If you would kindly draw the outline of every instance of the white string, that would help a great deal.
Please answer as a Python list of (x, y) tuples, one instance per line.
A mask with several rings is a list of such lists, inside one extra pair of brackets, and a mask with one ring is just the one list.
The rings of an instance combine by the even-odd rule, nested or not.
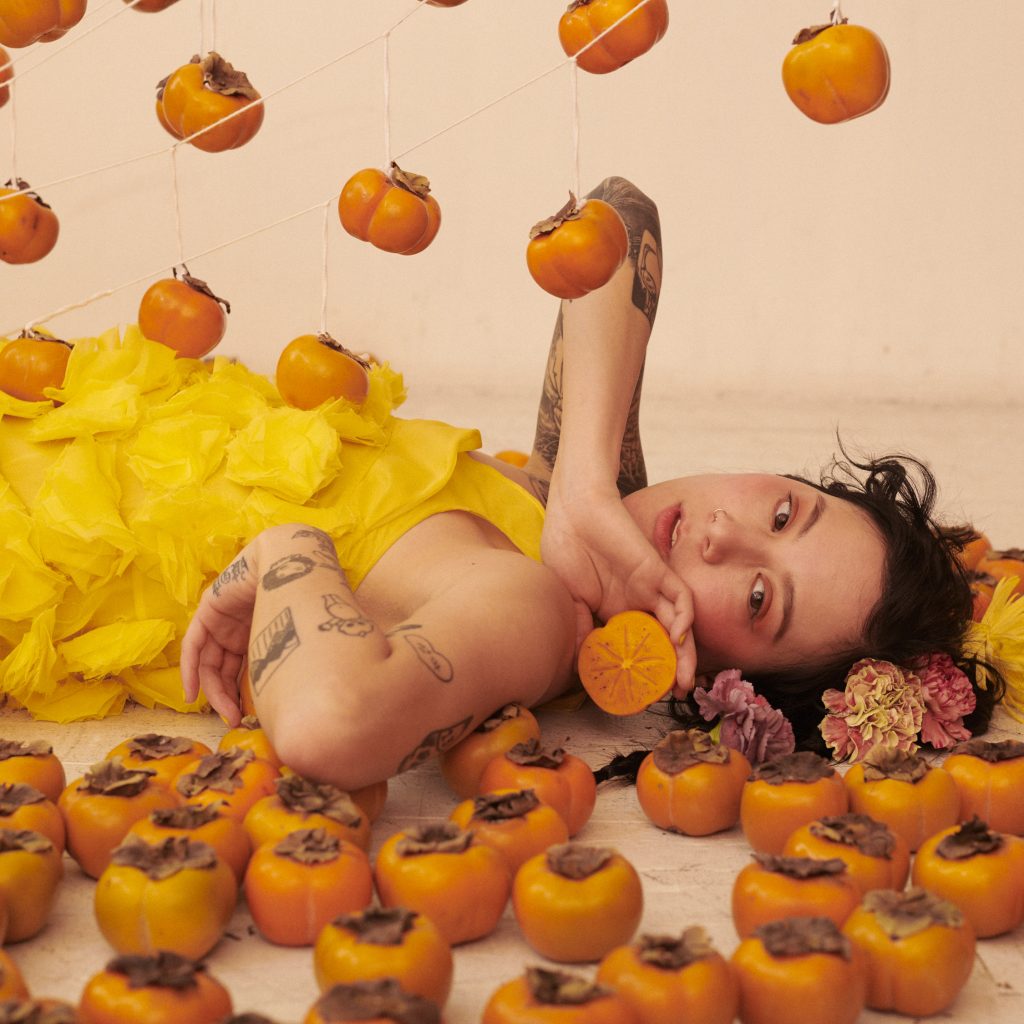
[(580, 149), (580, 115), (578, 81), (578, 63), (574, 58), (570, 63), (570, 79), (572, 138), (572, 194), (578, 198), (581, 190)]
[(320, 334), (327, 333), (326, 323), (328, 304), (328, 250), (330, 210), (334, 199), (326, 201), (323, 206), (322, 245), (321, 305), (320, 326)]
[(207, 9), (207, 0), (200, 0), (199, 11), (200, 32), (199, 53), (203, 55), (209, 52), (206, 40), (206, 33), (207, 19), (206, 15)]
[(177, 247), (178, 264), (184, 264), (184, 252), (183, 235), (179, 180), (177, 162), (177, 148), (171, 147), (171, 165), (173, 198), (175, 218), (175, 231)]
[(390, 169), (391, 161), (390, 118), (390, 31), (385, 33), (383, 41), (384, 47), (384, 74), (383, 107), (384, 153), (384, 162), (383, 167), (386, 172)]
[(17, 188), (18, 175), (17, 168), (17, 99), (14, 78), (8, 83), (9, 93), (8, 105), (10, 110), (10, 163), (12, 187)]
[(218, 27), (218, 19), (217, 0), (210, 0), (211, 14), (210, 39), (209, 51), (216, 51), (217, 47)]
[(840, 24), (844, 20), (841, 8), (841, 0), (835, 0), (830, 13), (830, 20), (832, 25)]

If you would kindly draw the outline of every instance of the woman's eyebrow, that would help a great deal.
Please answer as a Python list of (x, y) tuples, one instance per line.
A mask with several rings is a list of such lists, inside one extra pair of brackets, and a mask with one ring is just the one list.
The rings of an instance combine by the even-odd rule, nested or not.
[[(782, 615), (780, 623), (773, 637), (773, 643), (777, 643), (783, 638), (791, 622), (794, 602), (794, 586), (792, 576), (785, 572), (782, 576)], [(812, 508), (797, 532), (796, 539), (802, 538), (819, 521), (826, 510), (826, 504), (823, 495), (819, 494)]]

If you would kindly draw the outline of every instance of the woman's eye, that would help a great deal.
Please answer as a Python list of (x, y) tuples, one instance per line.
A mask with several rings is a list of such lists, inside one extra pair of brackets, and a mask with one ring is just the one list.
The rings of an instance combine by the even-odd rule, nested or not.
[(786, 499), (779, 505), (774, 514), (773, 519), (773, 530), (779, 531), (785, 527), (789, 521), (792, 515), (792, 495), (788, 495)]
[(766, 596), (766, 591), (764, 581), (758, 578), (748, 597), (748, 604), (751, 618), (756, 618), (763, 607)]

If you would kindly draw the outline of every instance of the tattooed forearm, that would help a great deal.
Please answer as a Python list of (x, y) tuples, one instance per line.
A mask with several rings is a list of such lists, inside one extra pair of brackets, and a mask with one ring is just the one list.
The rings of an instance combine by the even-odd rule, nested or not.
[(639, 412), (643, 373), (642, 369), (637, 383), (627, 417), (620, 453), (620, 461), (617, 485), (620, 494), (624, 496), (647, 486), (647, 477), (645, 461), (641, 441), (639, 423)]
[(294, 539), (307, 538), (313, 539), (317, 563), (321, 568), (336, 569), (340, 568), (334, 543), (329, 535), (321, 530), (313, 528), (304, 528), (296, 531)]
[(347, 636), (358, 637), (366, 636), (374, 630), (374, 623), (366, 617), (344, 597), (334, 594), (323, 595), (323, 601), (329, 618), (318, 626), (320, 631), (334, 631)]
[(248, 577), (249, 567), (244, 556), (239, 556), (222, 571), (212, 585), (213, 594), (218, 597), (222, 589), (230, 583), (243, 581)]
[(290, 608), (285, 608), (258, 634), (251, 641), (249, 652), (249, 671), (254, 693), (259, 694), (272, 676), (293, 651), (299, 647), (300, 643)]
[(291, 554), (278, 559), (273, 563), (261, 579), (264, 590), (272, 590), (305, 576), (312, 572), (316, 565), (313, 559), (307, 556), (299, 554)]
[[(553, 469), (557, 454), (562, 423), (563, 401), (562, 381), (563, 377), (563, 322), (560, 310), (555, 325), (547, 362), (535, 429), (534, 450), (542, 459), (549, 470)], [(538, 494), (542, 501), (547, 498), (547, 487), (545, 486), (543, 495)]]
[(454, 670), (452, 664), (448, 658), (436, 649), (428, 639), (419, 634), (409, 634), (404, 637), (405, 641), (413, 650), (419, 659), (440, 682), (447, 683), (454, 679)]
[(472, 715), (450, 726), (431, 731), (420, 742), (413, 751), (400, 762), (398, 772), (405, 772), (423, 763), (436, 753), (449, 749), (469, 732), (472, 721)]

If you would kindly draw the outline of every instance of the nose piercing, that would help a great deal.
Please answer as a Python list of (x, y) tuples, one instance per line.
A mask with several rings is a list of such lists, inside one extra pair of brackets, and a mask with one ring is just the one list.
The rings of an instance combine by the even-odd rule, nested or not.
[(721, 508), (717, 508), (713, 510), (712, 522), (716, 521), (719, 513), (726, 514), (725, 510)]

